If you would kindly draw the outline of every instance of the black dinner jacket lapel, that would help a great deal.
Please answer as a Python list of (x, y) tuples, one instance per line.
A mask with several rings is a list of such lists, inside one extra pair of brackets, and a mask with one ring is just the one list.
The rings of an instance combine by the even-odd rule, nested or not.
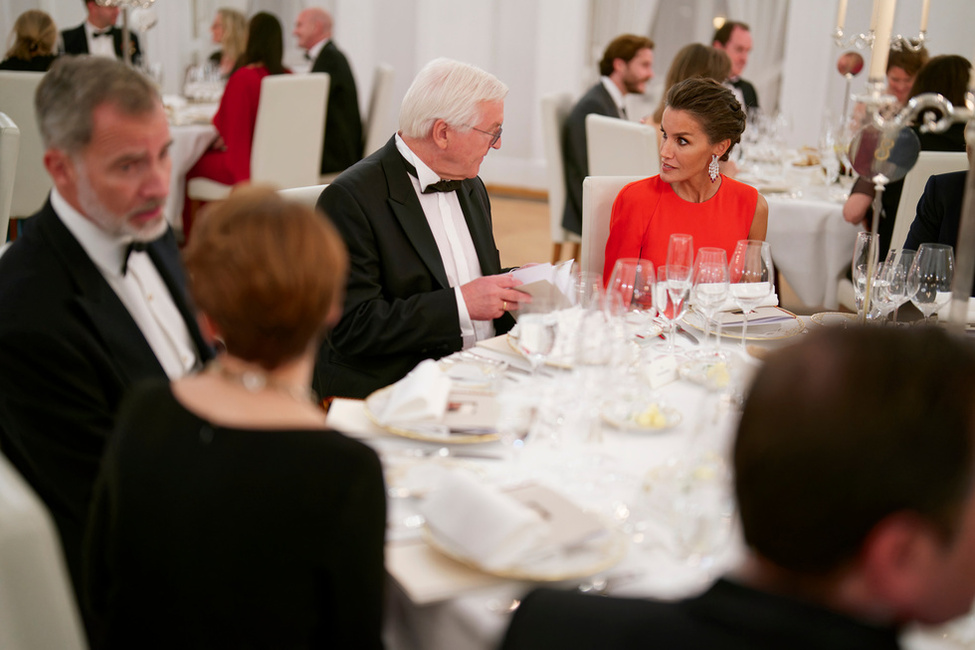
[(489, 213), (489, 207), (475, 194), (475, 188), (480, 181), (476, 179), (469, 179), (464, 181), (457, 194), (475, 249), (477, 253), (482, 275), (493, 275), (501, 272), (497, 250), (494, 244), (494, 240)]
[(415, 192), (404, 160), (396, 147), (394, 139), (385, 145), (388, 150), (381, 161), (387, 181), (389, 195), (388, 202), (391, 210), (403, 229), (408, 239), (421, 258), (431, 274), (443, 288), (450, 288), (440, 251)]
[[(126, 308), (79, 243), (61, 221), (49, 203), (35, 219), (42, 237), (48, 240), (64, 268), (64, 272), (74, 285), (77, 292), (75, 302), (79, 311), (88, 321), (103, 347), (111, 352), (110, 356), (121, 381), (127, 384), (150, 375), (165, 377), (165, 372), (138, 326)], [(169, 246), (176, 251), (175, 242), (163, 241), (172, 239), (171, 230), (147, 248), (189, 329), (202, 361), (207, 361), (213, 354), (203, 340), (185, 293), (178, 285), (182, 278), (182, 271), (174, 272), (174, 264), (178, 267), (178, 260), (164, 250)]]

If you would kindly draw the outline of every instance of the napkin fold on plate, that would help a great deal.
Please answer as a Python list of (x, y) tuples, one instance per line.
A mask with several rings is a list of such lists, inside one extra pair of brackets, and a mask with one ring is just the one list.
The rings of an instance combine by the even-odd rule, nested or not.
[(481, 567), (490, 571), (502, 570), (514, 566), (543, 540), (549, 532), (549, 526), (537, 512), (510, 496), (482, 484), (465, 472), (451, 471), (444, 473), (437, 487), (420, 506), (420, 511), (436, 539), (444, 541), (450, 550), (455, 550)]
[[(975, 298), (969, 298), (967, 307), (966, 322), (967, 324), (975, 323)], [(946, 321), (950, 318), (951, 302), (950, 299), (947, 304), (937, 312), (939, 321)]]
[(438, 421), (442, 419), (447, 407), (452, 381), (440, 368), (436, 361), (428, 359), (421, 362), (408, 374), (392, 386), (388, 400), (378, 417), (380, 424), (387, 425), (397, 422)]

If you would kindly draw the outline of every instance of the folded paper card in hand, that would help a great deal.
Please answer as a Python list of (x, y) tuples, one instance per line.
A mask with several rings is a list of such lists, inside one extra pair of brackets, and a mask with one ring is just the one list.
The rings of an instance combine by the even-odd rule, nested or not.
[(567, 260), (554, 265), (549, 263), (535, 264), (514, 270), (510, 273), (524, 284), (516, 288), (538, 299), (546, 298), (550, 300), (555, 309), (561, 309), (571, 306), (572, 284), (571, 271), (573, 260)]

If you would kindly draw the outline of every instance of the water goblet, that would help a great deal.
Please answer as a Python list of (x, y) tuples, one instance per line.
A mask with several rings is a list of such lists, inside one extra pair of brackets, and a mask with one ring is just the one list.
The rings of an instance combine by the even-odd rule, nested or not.
[(887, 268), (888, 293), (894, 302), (893, 323), (897, 323), (899, 307), (909, 300), (907, 292), (907, 277), (916, 251), (908, 249), (890, 249), (886, 259)]
[(950, 302), (954, 261), (952, 247), (944, 244), (924, 243), (920, 245), (908, 274), (907, 283), (907, 292), (912, 303), (922, 312), (925, 321), (929, 320), (933, 314)]
[(743, 313), (741, 345), (744, 350), (747, 336), (748, 316), (771, 293), (774, 272), (769, 243), (758, 240), (739, 240), (729, 263), (729, 290), (733, 299)]
[[(711, 328), (711, 322), (714, 318), (717, 311), (728, 297), (729, 289), (729, 270), (726, 251), (720, 248), (704, 247), (699, 250), (695, 264), (693, 279), (692, 300), (695, 311), (700, 312), (705, 321), (705, 335), (704, 339), (705, 347), (710, 336)], [(716, 333), (713, 349), (709, 352), (702, 352), (701, 356), (720, 356), (718, 349), (718, 339)]]
[(622, 258), (616, 261), (606, 289), (607, 293), (619, 297), (622, 307), (625, 311), (624, 318), (627, 324), (636, 325), (636, 335), (641, 336), (650, 331), (654, 312), (654, 304), (653, 299), (655, 279), (652, 263), (648, 260), (636, 258)]

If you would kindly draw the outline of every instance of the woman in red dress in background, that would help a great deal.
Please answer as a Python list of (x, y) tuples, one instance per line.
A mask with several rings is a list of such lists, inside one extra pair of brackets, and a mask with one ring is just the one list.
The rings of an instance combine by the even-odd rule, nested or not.
[(743, 239), (765, 240), (768, 212), (767, 202), (754, 188), (720, 174), (717, 162), (727, 160), (732, 147), (739, 141), (745, 126), (745, 115), (739, 102), (730, 90), (710, 79), (692, 78), (677, 84), (669, 91), (661, 122), (661, 174), (625, 186), (618, 195), (613, 207), (605, 258), (604, 281), (608, 281), (617, 259), (631, 257), (648, 259), (656, 266), (665, 265), (670, 234), (685, 233), (693, 235), (695, 251), (702, 247), (718, 247), (726, 249), (730, 259), (737, 241)]
[[(262, 80), (268, 75), (290, 73), (282, 64), (283, 50), (282, 26), (274, 15), (260, 11), (251, 18), (248, 28), (247, 45), (228, 81), (213, 121), (219, 135), (217, 139), (187, 174), (187, 180), (199, 177), (207, 178), (226, 185), (235, 185), (250, 179), (251, 152)], [(184, 207), (184, 233), (188, 238), (192, 222), (189, 210)]]

